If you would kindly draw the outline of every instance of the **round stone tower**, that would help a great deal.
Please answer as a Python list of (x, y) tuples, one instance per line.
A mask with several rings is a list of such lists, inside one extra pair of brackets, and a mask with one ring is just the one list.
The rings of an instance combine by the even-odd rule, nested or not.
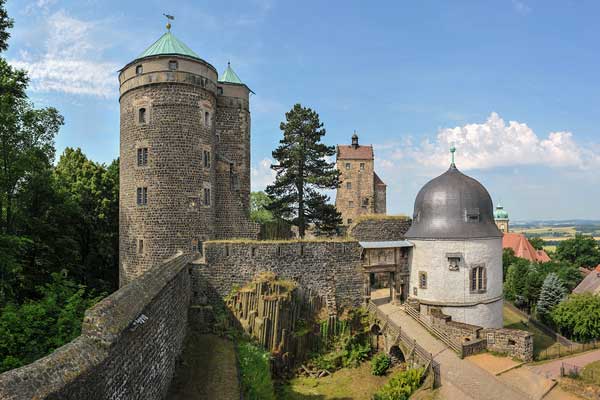
[(501, 328), (503, 323), (503, 302), (502, 235), (494, 221), (492, 200), (488, 192), (478, 181), (461, 173), (452, 162), (448, 171), (427, 183), (420, 191), (415, 199), (413, 222), (405, 237), (414, 244), (410, 265), (410, 296), (421, 304), (421, 313), (426, 313), (432, 308), (438, 309), (456, 321), (489, 328)]
[(181, 250), (185, 252), (199, 251), (199, 243), (214, 237), (215, 203), (215, 170), (216, 116), (218, 89), (218, 75), (217, 70), (174, 36), (169, 30), (146, 50), (120, 71), (120, 286), (124, 285), (150, 268)]

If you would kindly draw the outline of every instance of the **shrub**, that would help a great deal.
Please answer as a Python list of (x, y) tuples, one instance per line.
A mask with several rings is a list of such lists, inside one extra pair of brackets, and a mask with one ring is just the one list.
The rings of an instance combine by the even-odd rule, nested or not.
[(372, 374), (376, 376), (381, 376), (385, 374), (391, 365), (391, 358), (387, 355), (383, 353), (379, 353), (374, 356), (371, 362), (371, 366)]
[(275, 394), (270, 369), (270, 354), (249, 342), (240, 342), (238, 345), (238, 351), (244, 398), (250, 400), (275, 400)]
[(421, 367), (420, 369), (412, 369), (395, 373), (390, 379), (378, 392), (376, 392), (373, 398), (375, 400), (408, 400), (411, 395), (420, 385), (424, 371)]

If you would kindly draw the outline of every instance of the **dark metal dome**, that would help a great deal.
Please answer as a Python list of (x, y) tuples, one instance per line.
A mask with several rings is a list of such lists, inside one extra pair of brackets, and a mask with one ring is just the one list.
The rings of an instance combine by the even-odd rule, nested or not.
[(447, 172), (428, 182), (419, 192), (415, 200), (413, 220), (411, 227), (406, 234), (406, 238), (421, 239), (463, 239), (503, 237), (501, 233), (494, 222), (492, 201), (487, 189), (476, 180), (461, 173), (453, 163)]

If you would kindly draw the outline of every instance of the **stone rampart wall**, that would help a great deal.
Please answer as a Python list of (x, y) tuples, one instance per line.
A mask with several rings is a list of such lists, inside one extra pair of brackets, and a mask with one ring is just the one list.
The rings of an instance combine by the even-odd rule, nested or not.
[(533, 335), (525, 331), (513, 329), (484, 329), (480, 332), (481, 338), (488, 340), (487, 341), (487, 346), (488, 350), (505, 354), (522, 360), (528, 362), (533, 361)]
[(367, 216), (360, 218), (355, 224), (350, 227), (348, 235), (359, 241), (392, 241), (404, 239), (405, 234), (411, 226), (412, 221), (409, 217), (393, 216), (381, 217), (375, 216), (371, 218)]
[(215, 299), (226, 296), (234, 286), (242, 286), (249, 282), (260, 272), (274, 272), (278, 278), (291, 279), (305, 290), (312, 290), (327, 299), (329, 306), (359, 306), (363, 299), (363, 276), (361, 272), (361, 248), (356, 241), (323, 241), (319, 242), (305, 241), (209, 241), (204, 244), (204, 260), (195, 262), (191, 266), (193, 299), (194, 304), (201, 304), (212, 297)]
[(187, 267), (189, 259), (185, 256), (180, 255), (152, 268), (138, 279), (123, 287), (86, 311), (81, 336), (47, 356), (31, 364), (0, 375), (0, 399), (9, 400), (42, 399), (80, 400), (129, 399), (164, 399), (173, 375), (176, 359), (180, 355), (186, 332), (190, 299), (190, 276)]

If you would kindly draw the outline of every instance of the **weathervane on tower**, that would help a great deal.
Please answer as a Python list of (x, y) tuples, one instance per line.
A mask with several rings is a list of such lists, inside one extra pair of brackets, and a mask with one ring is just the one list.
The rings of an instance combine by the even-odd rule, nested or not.
[(170, 21), (171, 21), (175, 19), (175, 17), (171, 15), (163, 13), (163, 14), (167, 19), (168, 21), (166, 25), (167, 30), (170, 31), (171, 27), (171, 25)]

